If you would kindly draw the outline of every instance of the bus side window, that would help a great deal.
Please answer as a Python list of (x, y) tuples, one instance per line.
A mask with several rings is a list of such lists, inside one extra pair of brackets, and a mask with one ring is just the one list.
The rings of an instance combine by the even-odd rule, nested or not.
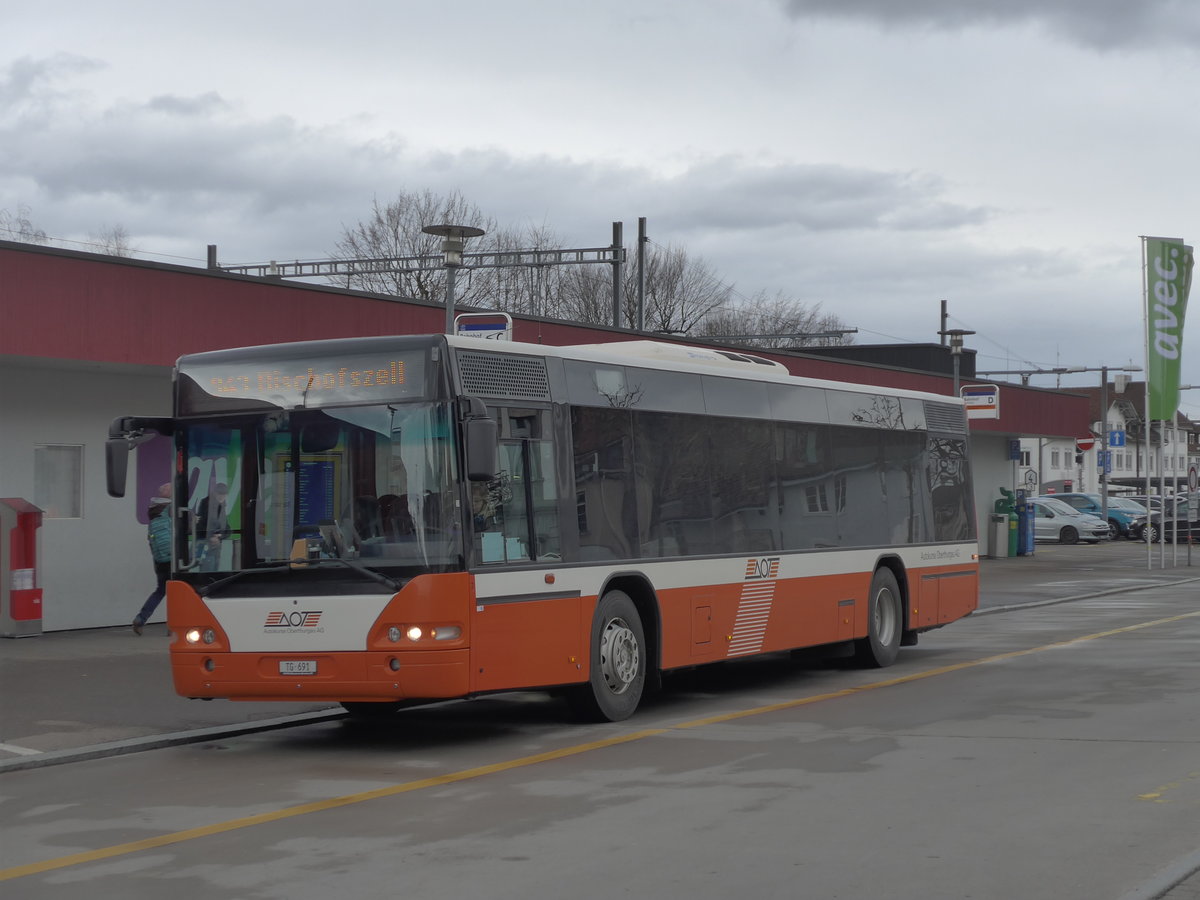
[(472, 484), (472, 520), (481, 561), (486, 563), (527, 561), (533, 559), (559, 559), (561, 553), (552, 442), (536, 440), (503, 440), (500, 446), (501, 473), (497, 481)]

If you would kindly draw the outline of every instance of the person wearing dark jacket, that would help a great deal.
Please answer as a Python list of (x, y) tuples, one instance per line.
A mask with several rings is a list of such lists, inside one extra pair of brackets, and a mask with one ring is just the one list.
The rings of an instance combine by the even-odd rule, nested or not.
[(169, 514), (169, 485), (164, 485), (156, 496), (151, 499), (147, 513), (149, 520), (147, 535), (157, 583), (155, 587), (132, 622), (132, 630), (141, 636), (143, 625), (153, 613), (165, 595), (166, 582), (169, 575), (171, 555), (171, 522)]

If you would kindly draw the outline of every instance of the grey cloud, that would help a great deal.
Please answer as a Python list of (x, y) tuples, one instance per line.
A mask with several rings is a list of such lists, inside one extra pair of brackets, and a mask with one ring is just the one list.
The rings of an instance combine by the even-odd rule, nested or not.
[(69, 54), (58, 54), (52, 57), (39, 59), (25, 57), (14, 60), (0, 74), (0, 123), (9, 116), (35, 108), (46, 108), (71, 99), (70, 95), (57, 87), (55, 83), (64, 77), (86, 74), (104, 67), (100, 62)]
[(980, 223), (989, 215), (983, 208), (957, 205), (944, 200), (945, 186), (935, 177), (911, 173), (884, 172), (838, 166), (790, 164), (756, 166), (728, 158), (693, 167), (683, 175), (655, 188), (657, 195), (670, 196), (678, 222), (699, 221), (718, 228), (762, 230), (783, 227), (796, 227), (815, 232), (934, 229), (947, 230)]
[(185, 116), (206, 116), (218, 112), (229, 111), (229, 105), (220, 95), (214, 92), (207, 92), (201, 95), (192, 97), (182, 97), (171, 95), (162, 95), (151, 98), (146, 104), (146, 109)]
[[(119, 221), (137, 246), (148, 251), (174, 250), (199, 261), (206, 243), (218, 244), (220, 261), (230, 264), (326, 256), (345, 227), (368, 215), (373, 196), (386, 200), (402, 190), (460, 191), (504, 226), (546, 225), (572, 247), (606, 246), (614, 219), (624, 221), (626, 243), (632, 243), (638, 216), (647, 216), (652, 241), (684, 247), (745, 295), (781, 292), (821, 307), (864, 330), (859, 340), (935, 338), (939, 298), (951, 298), (953, 312), (972, 329), (1001, 331), (1021, 295), (1062, 299), (1101, 294), (1096, 277), (1051, 251), (991, 252), (970, 246), (974, 226), (1004, 212), (952, 202), (949, 186), (933, 175), (824, 165), (760, 164), (733, 155), (696, 164), (671, 178), (643, 168), (551, 157), (518, 158), (497, 150), (478, 149), (418, 155), (400, 135), (355, 143), (337, 128), (309, 129), (286, 117), (252, 119), (217, 95), (168, 96), (96, 109), (89, 98), (60, 93), (43, 102), (69, 106), (50, 118), (27, 90), (19, 104), (1, 102), (0, 208), (27, 203), (38, 226), (57, 236), (79, 238)], [(37, 81), (10, 72), (7, 81)]]
[(1157, 45), (1179, 45), (1200, 46), (1200, 7), (1192, 0), (1074, 0), (953, 0), (781, 0), (785, 13), (797, 19), (836, 19), (875, 22), (886, 27), (955, 30), (976, 27), (1038, 25), (1060, 40), (1104, 51), (1126, 47), (1142, 48)]

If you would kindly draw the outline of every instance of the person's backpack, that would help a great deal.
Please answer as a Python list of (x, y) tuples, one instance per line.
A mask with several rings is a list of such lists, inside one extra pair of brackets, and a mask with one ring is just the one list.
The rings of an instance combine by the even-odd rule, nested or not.
[(148, 538), (153, 560), (157, 563), (169, 562), (171, 558), (171, 524), (169, 516), (165, 514), (160, 514), (150, 520), (148, 527)]

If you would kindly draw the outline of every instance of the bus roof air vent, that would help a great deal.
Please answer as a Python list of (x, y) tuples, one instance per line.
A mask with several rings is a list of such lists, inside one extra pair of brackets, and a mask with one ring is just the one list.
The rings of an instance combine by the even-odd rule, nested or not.
[(550, 394), (545, 359), (490, 352), (481, 352), (459, 349), (457, 357), (463, 389), (466, 393), (484, 397), (507, 397), (531, 400), (550, 400)]

